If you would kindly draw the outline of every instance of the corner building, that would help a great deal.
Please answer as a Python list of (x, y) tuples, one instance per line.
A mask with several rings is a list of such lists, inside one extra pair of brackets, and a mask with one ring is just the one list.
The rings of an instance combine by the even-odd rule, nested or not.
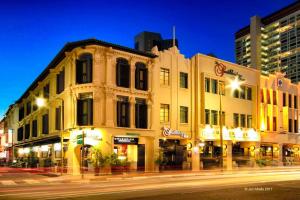
[[(13, 130), (13, 137), (14, 158), (27, 162), (28, 166), (35, 167), (39, 166), (46, 167), (61, 166), (62, 155), (66, 173), (79, 174), (81, 165), (87, 170), (93, 170), (93, 147), (98, 146), (104, 156), (114, 154), (121, 160), (126, 160), (126, 170), (137, 171), (153, 171), (174, 169), (195, 170), (215, 168), (220, 164), (221, 147), (223, 148), (224, 167), (231, 168), (256, 165), (256, 160), (264, 158), (284, 162), (283, 155), (287, 155), (289, 164), (297, 164), (299, 147), (298, 122), (298, 112), (296, 108), (289, 108), (280, 104), (270, 106), (271, 101), (260, 101), (267, 91), (275, 91), (279, 98), (283, 90), (289, 99), (290, 93), (294, 106), (298, 105), (299, 87), (278, 73), (270, 76), (261, 76), (260, 71), (231, 63), (201, 54), (197, 54), (191, 58), (185, 58), (175, 46), (161, 52), (155, 47), (148, 53), (93, 39), (66, 44), (44, 71), (36, 79), (14, 105), (8, 110), (4, 120), (10, 120), (5, 130)], [(227, 86), (237, 75), (243, 80), (241, 90), (232, 92)], [(274, 87), (274, 81), (280, 77), (282, 88)], [(276, 129), (267, 129), (272, 126), (272, 119), (276, 116)], [(223, 143), (222, 147), (220, 141), (220, 129), (222, 123)], [(36, 104), (38, 98), (45, 101), (42, 106)], [(114, 166), (108, 170), (113, 172), (120, 169)], [(84, 143), (84, 155), (80, 154)], [(285, 132), (279, 128), (283, 125)], [(291, 152), (286, 154), (284, 148)], [(285, 128), (292, 125), (292, 129)], [(281, 110), (285, 110), (281, 115)]]

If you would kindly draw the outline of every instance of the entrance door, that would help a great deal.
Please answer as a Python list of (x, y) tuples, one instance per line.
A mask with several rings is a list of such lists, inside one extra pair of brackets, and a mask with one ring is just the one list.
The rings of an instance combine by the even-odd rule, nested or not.
[(138, 144), (138, 150), (137, 155), (138, 153), (137, 158), (138, 158), (137, 165), (137, 170), (140, 171), (145, 171), (145, 144)]

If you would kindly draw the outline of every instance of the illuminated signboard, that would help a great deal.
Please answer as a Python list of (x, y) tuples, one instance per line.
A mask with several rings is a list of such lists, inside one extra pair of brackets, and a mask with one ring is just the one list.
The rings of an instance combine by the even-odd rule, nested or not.
[(188, 135), (185, 133), (181, 131), (177, 130), (172, 130), (172, 129), (167, 127), (163, 127), (163, 134), (165, 137), (173, 135), (175, 136), (179, 136), (183, 138), (188, 138)]
[(128, 144), (137, 145), (138, 143), (138, 138), (130, 137), (114, 137), (114, 144)]

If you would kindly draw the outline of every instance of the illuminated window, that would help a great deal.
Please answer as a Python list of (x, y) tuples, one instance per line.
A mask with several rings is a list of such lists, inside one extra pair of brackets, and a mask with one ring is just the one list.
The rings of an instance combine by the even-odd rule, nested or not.
[(211, 110), (211, 125), (217, 125), (218, 123), (218, 112), (214, 110)]
[(211, 90), (212, 93), (217, 94), (218, 92), (218, 81), (215, 79), (211, 79), (211, 81), (212, 87), (211, 85), (212, 89), (211, 87), (212, 92)]
[(242, 127), (246, 127), (246, 118), (245, 114), (241, 114), (240, 117), (240, 126)]
[(210, 79), (209, 78), (205, 78), (205, 92), (210, 92)]
[(246, 87), (245, 86), (241, 86), (240, 98), (243, 99), (247, 98), (246, 97)]
[(188, 74), (186, 73), (180, 72), (180, 87), (183, 88), (188, 88)]
[(239, 127), (239, 114), (238, 113), (234, 113), (233, 116), (233, 125), (235, 128)]
[(210, 124), (210, 110), (206, 109), (205, 110), (205, 124)]
[(160, 122), (163, 123), (169, 122), (169, 105), (167, 104), (161, 104), (160, 107)]
[(247, 128), (252, 128), (252, 115), (247, 115)]
[(161, 68), (160, 71), (160, 84), (163, 85), (169, 85), (169, 69), (163, 68)]
[(221, 94), (221, 95), (225, 95), (225, 82), (223, 81), (219, 81), (219, 90)]
[(180, 106), (180, 123), (188, 123), (188, 107)]

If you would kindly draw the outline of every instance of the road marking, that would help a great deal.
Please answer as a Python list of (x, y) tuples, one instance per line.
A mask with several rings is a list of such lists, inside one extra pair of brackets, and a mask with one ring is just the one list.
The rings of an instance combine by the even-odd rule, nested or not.
[(16, 185), (16, 183), (14, 181), (10, 180), (4, 180), (6, 181), (2, 181), (0, 182), (4, 185)]
[(40, 181), (32, 179), (26, 179), (23, 181), (29, 184), (36, 184), (40, 183)]

